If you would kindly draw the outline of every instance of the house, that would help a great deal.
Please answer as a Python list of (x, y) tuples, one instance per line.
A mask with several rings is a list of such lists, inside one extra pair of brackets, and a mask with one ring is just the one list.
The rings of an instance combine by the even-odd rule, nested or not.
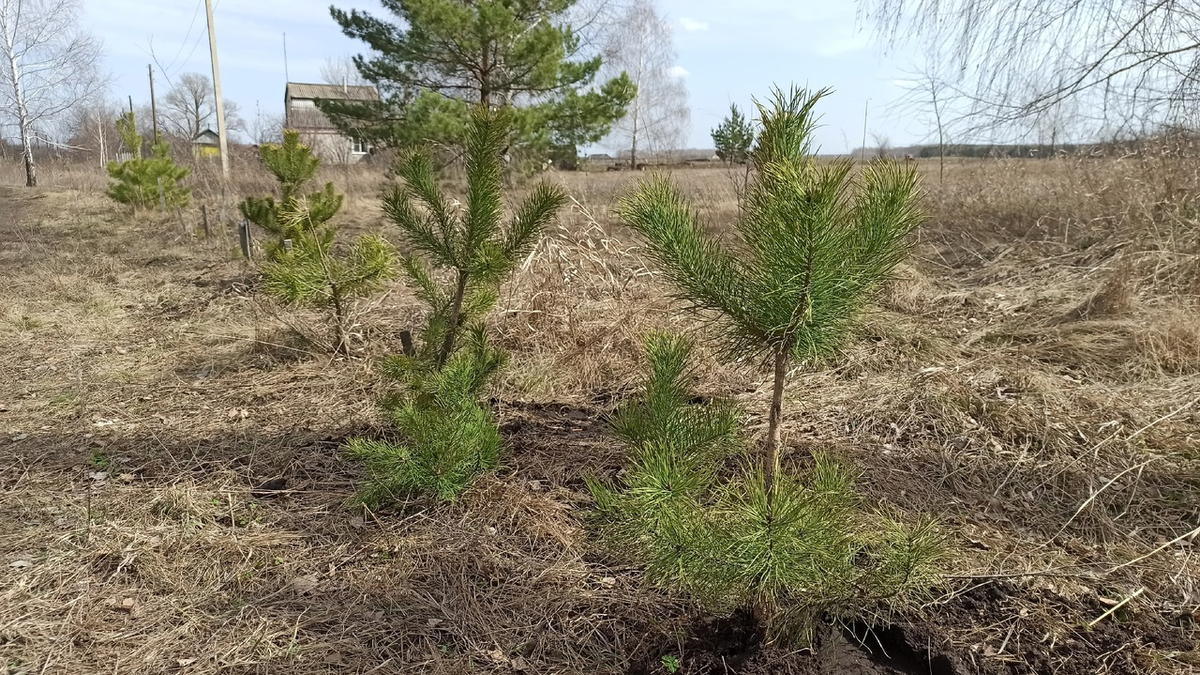
[(381, 100), (378, 91), (372, 86), (315, 84), (288, 82), (285, 89), (285, 127), (300, 132), (302, 141), (311, 147), (314, 153), (325, 162), (344, 164), (356, 163), (370, 152), (370, 147), (363, 140), (345, 136), (316, 106), (316, 99), (322, 99), (355, 102), (369, 102)]
[(208, 159), (220, 157), (220, 147), (218, 134), (210, 129), (205, 129), (195, 136), (191, 141), (193, 155), (197, 159), (205, 158)]

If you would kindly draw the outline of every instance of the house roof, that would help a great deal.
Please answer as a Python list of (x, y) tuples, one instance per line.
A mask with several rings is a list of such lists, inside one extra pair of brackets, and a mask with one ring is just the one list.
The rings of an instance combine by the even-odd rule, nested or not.
[(195, 136), (192, 140), (192, 144), (203, 145), (219, 145), (219, 135), (210, 129), (205, 129)]
[(360, 101), (380, 101), (379, 93), (374, 86), (366, 86), (354, 85), (346, 86), (331, 84), (317, 84), (288, 82), (285, 91), (285, 98), (302, 99), (326, 99)]

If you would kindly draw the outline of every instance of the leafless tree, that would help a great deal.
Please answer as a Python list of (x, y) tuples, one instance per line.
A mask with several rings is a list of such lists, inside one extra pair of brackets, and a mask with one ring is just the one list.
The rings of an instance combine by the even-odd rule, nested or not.
[(356, 86), (369, 84), (362, 76), (349, 55), (335, 58), (326, 58), (319, 71), (322, 81), (328, 84)]
[(658, 153), (680, 149), (686, 140), (690, 116), (685, 78), (675, 71), (676, 54), (673, 47), (671, 24), (659, 14), (651, 0), (631, 0), (614, 29), (608, 33), (603, 52), (605, 66), (614, 74), (624, 71), (637, 87), (637, 94), (628, 107), (626, 116), (614, 124), (608, 143), (611, 147), (629, 150), (630, 166), (636, 168), (640, 150)]
[[(171, 134), (190, 141), (215, 122), (215, 95), (211, 80), (206, 75), (195, 73), (185, 73), (175, 81), (159, 106), (159, 115), (164, 128)], [(240, 107), (233, 101), (225, 100), (224, 104), (227, 128), (232, 132), (246, 132), (245, 122), (240, 116)]]
[(264, 113), (258, 109), (255, 116), (252, 128), (250, 132), (254, 144), (273, 143), (282, 143), (282, 134), (285, 124), (285, 119), (283, 113)]
[(100, 167), (104, 167), (110, 159), (115, 159), (120, 151), (120, 137), (116, 129), (115, 121), (127, 110), (120, 104), (97, 97), (92, 100), (80, 103), (70, 109), (56, 126), (56, 137), (66, 139), (66, 143), (73, 148), (85, 152), (98, 163)]
[(874, 144), (874, 153), (877, 158), (883, 158), (888, 157), (891, 153), (891, 143), (890, 139), (884, 132), (871, 132), (871, 137)]
[(944, 183), (945, 171), (945, 159), (948, 141), (957, 121), (954, 103), (959, 96), (958, 92), (952, 85), (949, 78), (941, 69), (938, 54), (934, 51), (927, 54), (922, 68), (908, 72), (908, 81), (905, 94), (896, 102), (895, 108), (932, 126), (937, 141), (939, 165), (939, 181)]
[(1025, 121), (1069, 99), (1076, 99), (1081, 107), (1100, 111), (1095, 123), (1111, 133), (1135, 133), (1171, 121), (1200, 101), (1200, 3), (1192, 0), (940, 0), (860, 0), (860, 13), (890, 41), (908, 40), (941, 46), (957, 77), (956, 85), (971, 99), (976, 117), (996, 127)]
[(80, 28), (79, 0), (0, 0), (0, 56), (4, 57), (0, 69), (0, 124), (16, 128), (21, 144), (26, 173), (26, 186), (33, 187), (38, 184), (34, 152), (35, 139), (45, 142), (52, 140), (38, 135), (78, 103), (92, 97), (103, 88), (104, 81), (98, 70), (101, 53), (101, 43)]

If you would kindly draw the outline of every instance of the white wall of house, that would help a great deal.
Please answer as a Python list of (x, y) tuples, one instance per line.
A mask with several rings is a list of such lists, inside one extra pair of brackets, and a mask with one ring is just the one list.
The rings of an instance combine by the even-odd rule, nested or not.
[(314, 154), (324, 162), (331, 164), (355, 164), (368, 154), (364, 145), (355, 143), (350, 139), (334, 131), (323, 131), (301, 130), (301, 141), (313, 149)]
[[(302, 141), (313, 149), (314, 154), (324, 162), (331, 164), (355, 164), (368, 154), (368, 146), (343, 135), (335, 128), (309, 128), (297, 120), (312, 120), (318, 117), (324, 121), (324, 116), (319, 114), (314, 100), (308, 99), (290, 98), (287, 103), (289, 108), (289, 125), (300, 132)], [(292, 116), (292, 112), (298, 113)]]

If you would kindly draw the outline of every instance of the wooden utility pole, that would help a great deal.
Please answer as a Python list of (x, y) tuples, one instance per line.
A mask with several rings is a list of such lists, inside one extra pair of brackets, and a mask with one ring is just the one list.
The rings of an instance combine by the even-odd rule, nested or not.
[(154, 86), (154, 82), (152, 65), (148, 63), (148, 69), (150, 89), (152, 126), (153, 132), (153, 143), (157, 144), (159, 137), (157, 121), (156, 104)]
[(107, 165), (106, 144), (102, 117), (97, 117), (98, 138), (99, 144), (100, 166), (103, 170)]
[(218, 58), (214, 26), (213, 9), (212, 0), (205, 0), (211, 61), (214, 86), (215, 102), (222, 169), (223, 182), (227, 183), (229, 178), (229, 166), (227, 132), (225, 114), (221, 89)]

